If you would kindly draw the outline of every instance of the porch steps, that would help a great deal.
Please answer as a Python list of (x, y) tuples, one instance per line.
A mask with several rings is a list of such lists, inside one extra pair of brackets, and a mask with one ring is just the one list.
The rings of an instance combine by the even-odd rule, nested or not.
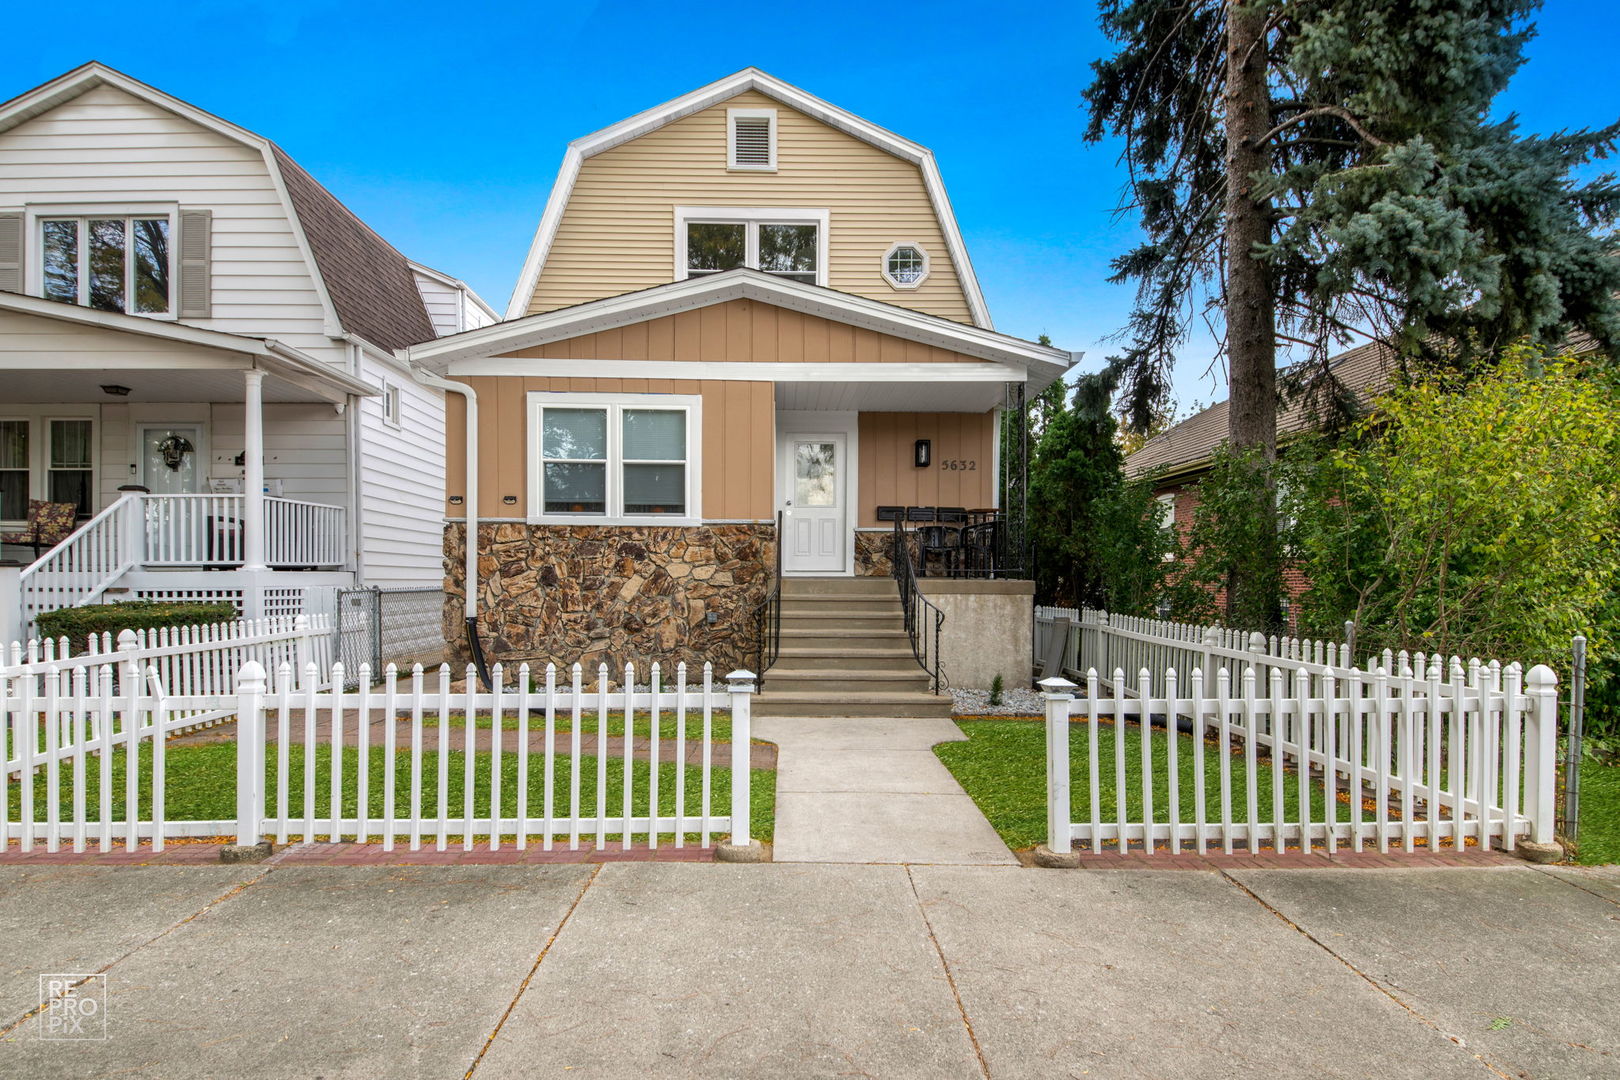
[(755, 715), (787, 717), (950, 717), (951, 697), (929, 693), (929, 679), (912, 655), (894, 582), (887, 578), (793, 578), (783, 582), (781, 647), (777, 663), (767, 672), (763, 689), (754, 702)]

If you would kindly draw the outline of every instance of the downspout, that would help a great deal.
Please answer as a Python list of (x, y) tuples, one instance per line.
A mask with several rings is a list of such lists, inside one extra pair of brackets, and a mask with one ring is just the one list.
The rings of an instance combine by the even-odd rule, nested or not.
[(478, 446), (477, 396), (472, 387), (433, 375), (411, 364), (409, 370), (413, 378), (420, 384), (461, 395), (465, 401), (466, 420), (465, 481), (464, 598), (464, 621), (470, 653), (480, 678), (486, 688), (490, 686), (489, 669), (477, 631), (478, 564), (477, 539), (479, 519), (478, 512)]

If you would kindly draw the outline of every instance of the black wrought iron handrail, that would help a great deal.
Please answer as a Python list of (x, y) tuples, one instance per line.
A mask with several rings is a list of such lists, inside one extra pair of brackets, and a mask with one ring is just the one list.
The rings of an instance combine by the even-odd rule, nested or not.
[(778, 660), (780, 649), (781, 626), (782, 541), (783, 513), (778, 511), (774, 538), (775, 552), (774, 574), (766, 597), (753, 611), (751, 619), (756, 643), (756, 674), (758, 687), (763, 690), (766, 672)]
[(939, 644), (944, 617), (942, 611), (924, 596), (918, 586), (910, 549), (901, 521), (895, 520), (891, 553), (891, 572), (897, 583), (906, 628), (914, 656), (930, 678), (932, 693), (939, 694), (941, 690), (941, 674), (939, 658)]

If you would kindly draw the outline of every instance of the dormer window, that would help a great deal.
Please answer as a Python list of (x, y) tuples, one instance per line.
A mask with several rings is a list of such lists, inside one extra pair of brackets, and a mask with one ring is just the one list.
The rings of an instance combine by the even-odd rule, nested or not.
[(752, 109), (728, 108), (728, 168), (732, 170), (757, 171), (774, 171), (776, 167), (776, 111), (772, 109)]

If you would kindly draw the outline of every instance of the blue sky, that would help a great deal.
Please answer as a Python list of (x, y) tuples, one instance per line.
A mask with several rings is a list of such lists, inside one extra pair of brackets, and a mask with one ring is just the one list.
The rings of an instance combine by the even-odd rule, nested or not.
[[(998, 330), (1087, 351), (1086, 369), (1100, 361), (1130, 307), (1130, 289), (1106, 283), (1108, 259), (1134, 242), (1134, 226), (1112, 214), (1122, 184), (1116, 146), (1084, 144), (1081, 98), (1091, 61), (1106, 51), (1090, 3), (829, 3), (801, 5), (642, 3), (267, 3), (206, 2), (142, 8), (143, 34), (127, 32), (128, 5), (77, 3), (71, 23), (126, 29), (91, 36), (65, 32), (60, 8), (31, 4), (9, 17), (15, 47), (0, 72), (0, 99), (95, 58), (277, 141), (365, 220), (411, 257), (461, 277), (503, 311), (567, 141), (751, 64), (934, 149)], [(1499, 104), (1532, 131), (1604, 124), (1620, 115), (1620, 82), (1608, 75), (1620, 26), (1620, 6), (1601, 0), (1554, 0), (1541, 15), (1528, 62)], [(1224, 398), (1224, 383), (1205, 375), (1211, 346), (1200, 340), (1182, 358), (1176, 381), (1181, 406)]]

